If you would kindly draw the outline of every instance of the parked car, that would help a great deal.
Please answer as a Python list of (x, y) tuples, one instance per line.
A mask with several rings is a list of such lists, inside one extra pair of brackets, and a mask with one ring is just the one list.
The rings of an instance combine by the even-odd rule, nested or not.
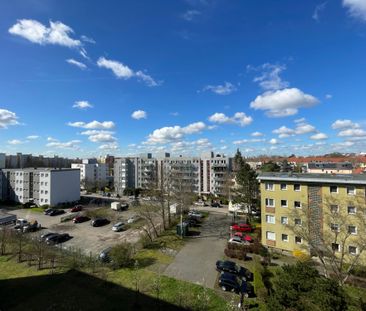
[(23, 227), (29, 224), (28, 220), (24, 219), (20, 219), (22, 218), (16, 220), (16, 222), (15, 226), (12, 228), (19, 231), (22, 231)]
[(230, 228), (232, 231), (247, 232), (252, 232), (253, 229), (251, 225), (243, 223), (238, 223), (240, 224), (235, 224), (230, 227)]
[(197, 219), (190, 217), (186, 219), (185, 222), (188, 223), (189, 226), (194, 227), (198, 226), (200, 222)]
[(65, 213), (65, 211), (61, 209), (55, 209), (48, 213), (49, 216), (55, 216), (60, 215)]
[(249, 244), (249, 242), (243, 241), (240, 237), (235, 236), (231, 237), (228, 241), (228, 243), (233, 244), (238, 244), (242, 245)]
[(100, 252), (99, 256), (98, 257), (100, 261), (105, 263), (110, 262), (110, 257), (109, 255), (112, 249), (113, 248), (109, 247)]
[(188, 216), (194, 217), (197, 218), (202, 218), (203, 216), (201, 213), (195, 210), (192, 210), (188, 212)]
[(40, 236), (39, 240), (41, 241), (45, 241), (49, 236), (54, 235), (57, 233), (49, 232), (47, 233), (45, 233)]
[(105, 225), (110, 223), (110, 221), (108, 219), (104, 218), (97, 218), (93, 220), (92, 219), (91, 224), (93, 227), (97, 227)]
[(197, 201), (199, 202), (194, 202), (194, 205), (201, 206), (206, 206), (207, 204), (206, 203), (202, 201)]
[(129, 224), (131, 224), (135, 222), (140, 219), (140, 217), (136, 215), (132, 216), (127, 220), (128, 225)]
[(243, 232), (235, 232), (233, 236), (235, 236), (241, 238), (241, 240), (252, 243), (253, 241), (254, 243), (254, 239), (250, 236), (246, 234), (243, 234)]
[(32, 221), (27, 224), (23, 226), (22, 230), (24, 233), (29, 232), (34, 232), (42, 228), (41, 224), (39, 224), (37, 220), (34, 220)]
[(23, 208), (33, 208), (37, 207), (37, 205), (31, 202), (27, 202), (23, 204)]
[(240, 278), (244, 278), (248, 281), (253, 281), (253, 273), (247, 269), (239, 265), (232, 261), (227, 261), (229, 260), (223, 261), (220, 260), (216, 262), (216, 267), (217, 271), (222, 272), (228, 272), (236, 275)]
[(52, 241), (55, 237), (59, 235), (59, 233), (52, 233), (50, 234), (49, 234), (45, 237), (43, 241), (47, 243), (48, 244), (52, 243), (48, 241)]
[(45, 215), (47, 215), (55, 209), (51, 208), (47, 208), (44, 212)]
[(83, 207), (82, 205), (77, 205), (75, 206), (69, 211), (73, 213), (76, 212), (82, 211)]
[(82, 223), (90, 220), (90, 218), (86, 216), (78, 216), (74, 218), (73, 221), (75, 223)]
[(58, 244), (63, 243), (71, 239), (71, 237), (68, 233), (65, 233), (61, 234), (56, 234), (51, 236), (46, 239), (46, 243), (50, 245), (54, 244)]
[(117, 232), (124, 230), (125, 224), (126, 223), (120, 222), (116, 223), (114, 226), (113, 224), (112, 231)]
[(218, 208), (220, 208), (221, 207), (220, 203), (216, 202), (212, 202), (211, 205), (211, 207)]
[(226, 291), (230, 291), (234, 292), (238, 294), (245, 288), (244, 295), (246, 298), (255, 296), (254, 295), (254, 289), (252, 285), (244, 280), (240, 280), (235, 274), (224, 272), (220, 275), (218, 283), (222, 290)]

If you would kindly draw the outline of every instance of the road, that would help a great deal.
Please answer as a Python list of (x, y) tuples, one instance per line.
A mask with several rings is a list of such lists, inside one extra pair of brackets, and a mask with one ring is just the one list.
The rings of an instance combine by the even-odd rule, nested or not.
[(214, 288), (217, 276), (217, 272), (215, 266), (216, 261), (222, 259), (224, 255), (224, 249), (226, 245), (229, 232), (229, 227), (231, 218), (223, 213), (220, 212), (216, 213), (210, 213), (208, 218), (201, 227), (201, 233), (200, 237), (189, 239), (185, 245), (176, 256), (173, 262), (167, 268), (163, 274), (179, 279), (203, 285), (210, 288)]

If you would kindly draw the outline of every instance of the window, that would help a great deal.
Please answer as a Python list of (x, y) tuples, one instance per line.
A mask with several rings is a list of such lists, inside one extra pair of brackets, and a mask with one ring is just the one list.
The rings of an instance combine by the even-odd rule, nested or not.
[(267, 231), (266, 234), (266, 239), (269, 240), (275, 241), (276, 239), (275, 233), (273, 232)]
[(357, 255), (358, 251), (358, 248), (354, 246), (349, 246), (348, 251), (349, 249), (349, 253), (353, 255)]
[(281, 200), (281, 207), (287, 207), (288, 206), (287, 201), (288, 200)]
[(353, 225), (349, 225), (348, 228), (348, 232), (351, 234), (356, 235), (357, 233), (357, 227)]
[(348, 214), (356, 214), (356, 207), (352, 206), (348, 206)]
[(339, 208), (338, 205), (330, 205), (331, 214), (332, 213), (338, 213), (339, 212)]
[(299, 218), (295, 218), (294, 221), (295, 225), (301, 225), (302, 224), (302, 220)]
[(336, 252), (339, 252), (340, 250), (340, 245), (337, 243), (332, 243), (331, 247), (332, 245), (332, 250)]
[(265, 201), (266, 206), (270, 207), (274, 207), (275, 203), (274, 204), (274, 199), (266, 198)]
[(284, 216), (282, 216), (281, 219), (281, 224), (288, 224), (288, 217)]
[(266, 215), (266, 222), (271, 224), (275, 224), (275, 216), (271, 215)]
[(301, 244), (302, 242), (302, 238), (297, 236), (295, 236), (295, 243), (297, 244)]
[(287, 184), (285, 184), (281, 183), (280, 186), (280, 190), (287, 190)]
[(299, 201), (294, 201), (294, 207), (297, 208), (301, 208), (301, 202)]
[(272, 183), (266, 183), (265, 185), (265, 189), (268, 191), (274, 191), (274, 184)]
[(289, 240), (289, 238), (287, 234), (282, 234), (281, 238), (283, 242), (288, 242)]
[(356, 194), (356, 190), (354, 186), (348, 186), (347, 189), (347, 194), (350, 195), (355, 195)]
[(301, 189), (301, 188), (300, 184), (294, 184), (294, 191), (300, 191)]
[(331, 223), (330, 226), (332, 231), (339, 232), (339, 224), (337, 224)]
[(338, 193), (338, 187), (336, 186), (330, 186), (330, 193)]

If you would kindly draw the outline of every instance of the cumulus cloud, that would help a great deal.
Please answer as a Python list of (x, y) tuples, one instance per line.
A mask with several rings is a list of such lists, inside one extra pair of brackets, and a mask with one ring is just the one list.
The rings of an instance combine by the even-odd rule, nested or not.
[(317, 21), (319, 21), (319, 16), (320, 12), (324, 10), (326, 8), (327, 2), (327, 1), (324, 2), (317, 5), (316, 6), (313, 13), (312, 18)]
[(134, 119), (138, 120), (142, 119), (146, 119), (147, 117), (147, 113), (145, 111), (141, 110), (136, 110), (138, 111), (134, 111), (131, 116)]
[(285, 65), (266, 63), (258, 67), (248, 66), (247, 67), (248, 70), (260, 71), (261, 73), (260, 75), (255, 77), (253, 81), (258, 83), (261, 88), (267, 91), (269, 90), (273, 91), (289, 87), (289, 82), (282, 80), (280, 74), (287, 69)]
[(50, 21), (48, 27), (39, 22), (35, 20), (27, 19), (21, 19), (9, 29), (9, 33), (20, 36), (34, 43), (42, 45), (51, 44), (64, 46), (69, 47), (81, 47), (82, 45), (81, 41), (73, 38), (71, 36), (74, 32), (72, 28), (58, 21), (54, 22)]
[(26, 137), (27, 139), (32, 140), (38, 139), (40, 137), (37, 135), (30, 135)]
[(83, 110), (84, 109), (93, 108), (93, 105), (88, 102), (89, 101), (76, 101), (74, 105), (71, 107), (76, 108)]
[(22, 141), (17, 139), (12, 139), (14, 140), (10, 140), (9, 139), (8, 144), (13, 145), (18, 145), (26, 143), (24, 142), (26, 141)]
[(360, 19), (365, 22), (366, 20), (366, 1), (364, 0), (343, 0), (343, 6), (347, 8), (350, 15), (356, 18)]
[(257, 131), (252, 133), (251, 132), (251, 136), (255, 137), (259, 137), (265, 135), (262, 133)]
[(108, 144), (104, 144), (99, 146), (98, 148), (102, 150), (114, 150), (118, 149), (118, 144), (116, 143), (110, 143)]
[(84, 63), (77, 61), (76, 60), (71, 58), (72, 59), (67, 59), (66, 62), (70, 64), (74, 65), (83, 70), (87, 68), (87, 67)]
[(319, 100), (315, 97), (311, 95), (303, 93), (302, 91), (296, 88), (290, 88), (274, 91), (270, 91), (266, 92), (261, 95), (257, 96), (255, 100), (250, 103), (250, 107), (256, 110), (264, 110), (267, 116), (272, 117), (282, 117), (289, 116), (297, 114), (300, 108), (306, 108), (311, 107), (319, 103)]
[(224, 124), (237, 124), (241, 126), (245, 126), (251, 124), (253, 120), (251, 116), (247, 116), (244, 112), (237, 112), (231, 117), (226, 116), (224, 113), (215, 113), (208, 118), (208, 120), (215, 123)]
[(132, 78), (132, 77), (136, 77), (144, 82), (149, 86), (151, 86), (151, 87), (160, 85), (162, 83), (156, 81), (150, 76), (141, 71), (139, 71), (135, 72), (126, 65), (120, 62), (114, 60), (110, 60), (103, 57), (100, 57), (97, 62), (97, 65), (102, 68), (110, 69), (114, 74), (117, 78), (126, 80)]
[(108, 143), (115, 142), (117, 139), (110, 133), (104, 132), (100, 132), (89, 136), (88, 139), (93, 142), (104, 142)]
[(272, 131), (272, 133), (279, 135), (279, 138), (287, 138), (285, 137), (293, 136), (295, 134), (295, 130), (287, 127), (285, 126), (281, 126), (281, 127)]
[(7, 126), (15, 125), (19, 124), (17, 120), (19, 119), (15, 113), (5, 109), (0, 109), (0, 129), (6, 129), (9, 127)]
[(317, 132), (316, 128), (312, 125), (305, 122), (307, 121), (303, 118), (295, 120), (295, 125), (296, 123), (295, 129), (292, 129), (285, 126), (281, 126), (281, 127), (272, 131), (272, 133), (277, 134), (280, 138), (284, 138), (292, 136), (305, 134)]
[(366, 136), (366, 131), (362, 129), (356, 128), (348, 128), (343, 130), (338, 133), (338, 136), (343, 137), (361, 137)]
[(154, 130), (151, 134), (148, 135), (148, 139), (146, 144), (161, 144), (173, 142), (180, 140), (187, 135), (198, 133), (205, 129), (207, 127), (205, 123), (201, 122), (196, 122), (184, 127), (178, 126), (169, 127), (165, 127), (158, 129)]
[(201, 15), (201, 12), (197, 10), (187, 10), (182, 16), (183, 19), (187, 21), (191, 21), (197, 17)]
[(354, 123), (353, 121), (346, 119), (342, 119), (344, 120), (337, 120), (330, 126), (334, 129), (337, 130), (349, 128), (354, 128), (352, 129), (360, 128), (360, 125), (358, 123)]
[(222, 85), (208, 85), (203, 88), (202, 91), (210, 91), (216, 94), (221, 95), (228, 95), (232, 93), (237, 90), (235, 86), (232, 83), (228, 82), (224, 82), (224, 84)]
[(65, 142), (60, 142), (60, 141), (56, 139), (51, 139), (53, 140), (45, 145), (48, 147), (52, 147), (62, 149), (72, 149), (77, 150), (81, 147), (78, 145), (82, 142), (79, 140), (73, 140)]
[(89, 129), (111, 129), (115, 127), (115, 123), (112, 121), (108, 121), (100, 122), (95, 120), (88, 123), (79, 121), (77, 122), (69, 122), (68, 125), (72, 127), (75, 127)]
[(278, 144), (279, 143), (277, 139), (273, 138), (269, 140), (269, 143), (273, 145)]
[(324, 133), (319, 133), (315, 134), (311, 136), (310, 135), (310, 139), (315, 140), (324, 140), (328, 138), (328, 136)]

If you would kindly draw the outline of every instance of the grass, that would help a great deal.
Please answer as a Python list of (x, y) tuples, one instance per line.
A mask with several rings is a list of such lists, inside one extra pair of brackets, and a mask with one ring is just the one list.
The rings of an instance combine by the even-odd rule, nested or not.
[(41, 207), (32, 207), (34, 208), (30, 208), (28, 209), (32, 212), (39, 213), (43, 213), (45, 209)]

